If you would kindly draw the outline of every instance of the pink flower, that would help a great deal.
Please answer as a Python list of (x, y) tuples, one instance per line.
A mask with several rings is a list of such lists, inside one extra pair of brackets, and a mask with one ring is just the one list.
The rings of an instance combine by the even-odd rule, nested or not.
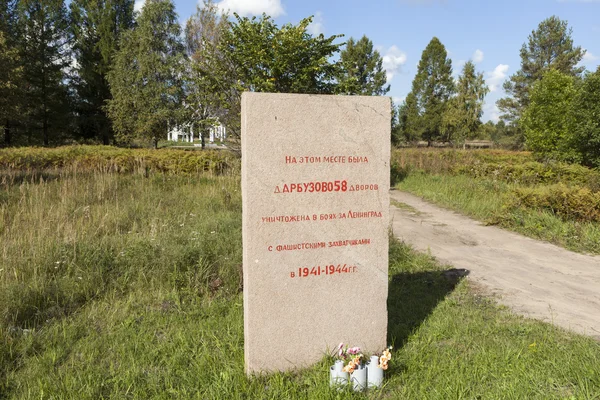
[(348, 349), (348, 353), (354, 355), (359, 353), (360, 352), (360, 348), (358, 347), (355, 347)]
[(337, 352), (339, 357), (342, 357), (344, 354), (343, 346), (344, 344), (343, 342), (339, 344), (336, 349)]

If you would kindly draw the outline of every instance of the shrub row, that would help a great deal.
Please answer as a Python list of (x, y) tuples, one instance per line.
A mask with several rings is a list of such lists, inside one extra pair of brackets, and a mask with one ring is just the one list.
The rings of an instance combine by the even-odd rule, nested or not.
[(592, 192), (589, 188), (575, 187), (569, 187), (563, 184), (534, 188), (521, 188), (513, 190), (507, 205), (510, 208), (527, 208), (541, 210), (548, 210), (564, 219), (588, 222), (600, 222), (600, 192)]
[(532, 161), (520, 164), (480, 163), (469, 165), (455, 166), (453, 172), (459, 174), (465, 174), (477, 178), (489, 178), (511, 183), (517, 183), (527, 185), (564, 183), (590, 187), (594, 191), (600, 190), (600, 173), (585, 167), (575, 164), (557, 163), (543, 163)]
[(410, 167), (432, 173), (446, 173), (453, 172), (457, 167), (462, 166), (486, 163), (520, 164), (534, 160), (529, 152), (517, 152), (502, 150), (467, 150), (445, 149), (394, 149), (392, 152), (392, 162), (402, 167)]
[(485, 178), (528, 185), (564, 183), (588, 187), (591, 191), (596, 192), (600, 191), (600, 172), (579, 165), (555, 162), (551, 163), (542, 163), (535, 161), (529, 152), (514, 152), (498, 150), (459, 150), (447, 149), (443, 150), (403, 149), (393, 151), (392, 164), (399, 172), (412, 168), (430, 173), (453, 174), (465, 174), (477, 178)]
[(154, 150), (148, 149), (127, 149), (108, 146), (66, 146), (52, 149), (31, 147), (4, 149), (0, 151), (0, 169), (6, 171), (37, 172), (52, 170), (68, 169), (80, 172), (114, 172), (123, 173), (140, 172), (144, 173), (153, 172), (159, 172), (171, 174), (185, 174), (203, 172), (221, 174), (239, 170), (239, 159), (232, 153), (225, 151), (208, 150), (202, 151), (187, 151), (171, 149)]

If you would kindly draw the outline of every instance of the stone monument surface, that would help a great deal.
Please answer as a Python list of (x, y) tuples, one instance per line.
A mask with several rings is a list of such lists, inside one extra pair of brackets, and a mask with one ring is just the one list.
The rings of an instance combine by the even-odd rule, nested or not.
[(341, 342), (360, 347), (367, 352), (381, 351), (386, 347), (387, 321), (390, 141), (390, 98), (384, 97), (244, 93), (242, 97), (242, 170), (244, 309), (244, 339), (246, 372), (250, 373), (286, 370), (307, 366), (321, 359), (327, 350), (333, 349)]

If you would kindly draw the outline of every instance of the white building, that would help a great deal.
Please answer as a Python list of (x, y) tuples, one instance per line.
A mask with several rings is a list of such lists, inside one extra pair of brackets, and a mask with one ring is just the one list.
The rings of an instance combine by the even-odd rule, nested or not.
[[(194, 123), (185, 123), (183, 124), (177, 125), (168, 128), (168, 132), (167, 133), (169, 141), (178, 141), (194, 143), (193, 142), (195, 138), (194, 133)], [(226, 139), (226, 128), (217, 122), (217, 125), (210, 127), (209, 132), (209, 143), (214, 143), (215, 141), (222, 142)], [(199, 133), (196, 139), (200, 140)]]

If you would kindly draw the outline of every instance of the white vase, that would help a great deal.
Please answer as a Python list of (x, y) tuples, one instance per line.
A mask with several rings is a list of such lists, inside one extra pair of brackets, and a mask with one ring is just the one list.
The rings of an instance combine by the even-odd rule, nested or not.
[(330, 386), (339, 388), (346, 385), (348, 381), (349, 375), (348, 373), (343, 371), (343, 361), (337, 360), (334, 365), (330, 367)]
[(360, 364), (352, 373), (350, 376), (354, 391), (361, 391), (365, 389), (367, 385), (367, 370), (364, 364)]
[(379, 367), (379, 356), (371, 356), (370, 361), (367, 366), (367, 382), (369, 388), (377, 388), (381, 387), (383, 381), (384, 373), (383, 369)]

